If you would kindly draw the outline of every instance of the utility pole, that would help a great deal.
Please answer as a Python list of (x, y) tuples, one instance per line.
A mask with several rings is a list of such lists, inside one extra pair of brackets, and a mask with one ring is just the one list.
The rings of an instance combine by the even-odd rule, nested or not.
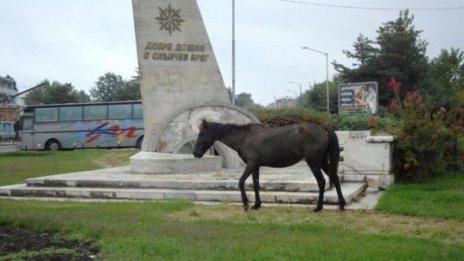
[(232, 104), (235, 105), (235, 0), (232, 0)]

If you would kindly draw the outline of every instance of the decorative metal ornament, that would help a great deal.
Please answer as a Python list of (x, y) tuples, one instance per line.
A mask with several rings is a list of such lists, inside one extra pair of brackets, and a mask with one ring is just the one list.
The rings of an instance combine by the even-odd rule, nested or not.
[(181, 9), (173, 9), (170, 3), (167, 8), (164, 8), (158, 7), (159, 11), (159, 16), (154, 18), (159, 22), (160, 26), (159, 30), (163, 30), (168, 31), (171, 36), (173, 31), (177, 31), (181, 32), (181, 23), (185, 22), (185, 20), (181, 17), (180, 13)]

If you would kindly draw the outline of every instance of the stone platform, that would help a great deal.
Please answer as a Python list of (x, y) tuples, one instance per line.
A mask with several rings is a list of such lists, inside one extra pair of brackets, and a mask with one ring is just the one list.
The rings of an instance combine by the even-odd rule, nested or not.
[[(133, 174), (129, 166), (114, 168), (28, 179), (25, 184), (0, 187), (0, 197), (23, 197), (59, 199), (60, 198), (126, 200), (161, 200), (184, 199), (200, 202), (241, 202), (240, 193), (238, 187), (238, 181), (243, 169), (227, 169), (189, 174)], [(301, 163), (291, 167), (279, 169), (262, 167), (260, 173), (261, 199), (265, 203), (313, 204), (317, 201), (318, 193), (317, 183), (306, 164)], [(362, 182), (343, 182), (342, 189), (347, 204), (366, 189), (366, 184)], [(330, 204), (336, 204), (338, 199), (334, 189), (327, 189), (325, 194), (324, 201)], [(247, 193), (250, 200), (254, 202), (254, 193), (252, 188), (251, 176), (247, 181)]]
[(182, 154), (160, 153), (152, 152), (140, 152), (130, 158), (131, 171), (132, 173), (147, 174), (165, 174), (188, 173), (192, 173), (206, 171), (211, 171), (220, 170), (222, 165), (222, 157), (216, 156), (210, 156), (206, 155), (200, 159), (194, 158), (190, 155)]

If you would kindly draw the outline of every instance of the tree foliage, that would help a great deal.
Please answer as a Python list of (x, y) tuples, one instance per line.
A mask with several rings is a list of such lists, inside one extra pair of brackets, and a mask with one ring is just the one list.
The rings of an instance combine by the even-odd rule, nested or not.
[(26, 94), (24, 100), (27, 105), (46, 104), (67, 103), (71, 103), (86, 102), (90, 101), (90, 97), (83, 91), (78, 91), (69, 83), (63, 84), (54, 80), (51, 84), (49, 80), (45, 80), (41, 83), (45, 83), (45, 85), (39, 88), (33, 90)]
[(101, 102), (111, 101), (115, 101), (115, 94), (122, 89), (124, 85), (124, 81), (121, 76), (110, 72), (109, 72), (99, 77), (94, 87), (90, 88), (90, 93), (93, 99), (97, 101), (103, 101)]
[(388, 91), (387, 81), (390, 77), (395, 76), (406, 87), (401, 89), (401, 95), (404, 96), (406, 92), (421, 90), (425, 91), (430, 88), (428, 74), (428, 59), (426, 55), (427, 42), (419, 38), (422, 31), (415, 29), (414, 23), (414, 16), (409, 14), (408, 10), (400, 12), (399, 17), (395, 20), (384, 23), (377, 31), (378, 35), (375, 41), (369, 39), (361, 35), (354, 44), (354, 52), (344, 51), (348, 57), (356, 60), (357, 62), (353, 64), (354, 68), (349, 68), (341, 64), (333, 63), (337, 71), (339, 71), (344, 82), (375, 81), (379, 82), (379, 101), (381, 105), (388, 105), (393, 97), (392, 93)]
[(137, 100), (141, 99), (140, 87), (139, 80), (138, 76), (133, 77), (133, 79), (127, 81), (122, 78), (122, 76), (109, 72), (99, 77), (94, 87), (90, 88), (90, 93), (92, 97), (95, 101), (102, 101), (100, 102), (116, 101)]
[(237, 95), (236, 94), (235, 103), (236, 105), (242, 107), (246, 108), (250, 108), (256, 105), (254, 102), (250, 93), (243, 92)]
[[(327, 111), (327, 88), (326, 81), (314, 84), (313, 87), (305, 92), (299, 97), (298, 102), (299, 106), (311, 109), (317, 111)], [(338, 86), (341, 82), (337, 79), (333, 80), (334, 81), (329, 81), (329, 104), (330, 112), (334, 113), (338, 111)]]
[(9, 95), (8, 97), (8, 95), (4, 93), (0, 93), (0, 101), (7, 100), (8, 100)]
[(375, 60), (378, 55), (379, 49), (374, 45), (375, 41), (369, 39), (361, 34), (357, 37), (357, 41), (353, 43), (354, 52), (343, 50), (343, 53), (349, 58), (356, 61), (351, 65), (357, 68), (355, 69), (351, 69), (341, 64), (333, 63), (334, 67), (336, 71), (340, 72), (344, 80), (352, 82), (357, 82), (372, 81), (372, 77), (377, 74), (377, 68)]
[(433, 89), (429, 91), (430, 96), (434, 97), (434, 107), (446, 107), (448, 110), (452, 107), (456, 106), (453, 93), (464, 90), (464, 53), (458, 49), (452, 48), (450, 50), (442, 49), (440, 55), (432, 60), (430, 64), (430, 72), (433, 82)]

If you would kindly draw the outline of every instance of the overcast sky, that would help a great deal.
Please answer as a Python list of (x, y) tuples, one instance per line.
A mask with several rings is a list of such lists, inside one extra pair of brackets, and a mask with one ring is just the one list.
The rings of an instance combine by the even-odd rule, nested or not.
[[(437, 56), (441, 49), (458, 48), (464, 51), (464, 1), (460, 0), (330, 0), (285, 1), (279, 0), (236, 0), (236, 93), (245, 92), (251, 93), (255, 102), (265, 105), (282, 96), (294, 96), (299, 93), (299, 86), (288, 81), (301, 83), (304, 91), (309, 88), (309, 83), (324, 81), (326, 76), (325, 56), (301, 48), (305, 46), (328, 53), (330, 61), (336, 60), (346, 65), (353, 63), (343, 55), (343, 50), (352, 50), (352, 45), (360, 33), (372, 39), (376, 37), (379, 26), (398, 17), (400, 9), (409, 8), (414, 16), (416, 29), (422, 30), (421, 38), (428, 42), (427, 54), (431, 59)], [(99, 76), (111, 71), (129, 80), (135, 73), (137, 62), (131, 0), (0, 0), (0, 76), (10, 75), (16, 80), (20, 91), (33, 86), (44, 79), (55, 80), (65, 83), (72, 83), (77, 89), (89, 91)], [(231, 0), (197, 0), (226, 85), (231, 87)], [(358, 8), (327, 7), (309, 4), (320, 3)], [(451, 8), (456, 8), (452, 10), (423, 10), (427, 8)], [(330, 78), (336, 72), (329, 66)]]

